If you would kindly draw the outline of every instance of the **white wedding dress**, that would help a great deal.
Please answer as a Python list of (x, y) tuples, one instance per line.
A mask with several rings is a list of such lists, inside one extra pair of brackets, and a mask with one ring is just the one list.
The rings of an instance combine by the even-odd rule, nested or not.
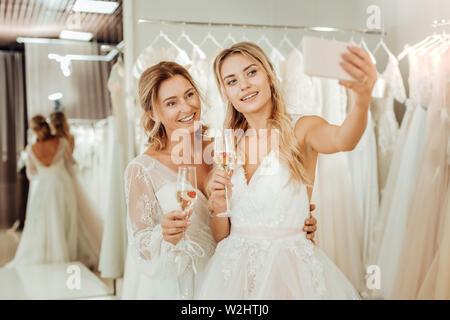
[(108, 161), (102, 165), (106, 166), (107, 178), (102, 180), (107, 200), (104, 222), (104, 230), (100, 255), (99, 269), (103, 278), (118, 278), (123, 276), (127, 246), (126, 213), (126, 205), (124, 197), (124, 187), (123, 176), (127, 163), (131, 160), (134, 155), (133, 148), (128, 144), (130, 132), (128, 126), (128, 116), (125, 103), (124, 72), (122, 63), (119, 61), (112, 68), (108, 83), (108, 89), (111, 95), (112, 109), (112, 115), (108, 117), (108, 138), (107, 142), (108, 156)]
[(213, 70), (213, 65), (215, 57), (218, 52), (208, 58), (204, 59), (198, 53), (195, 49), (192, 56), (192, 64), (188, 69), (188, 70), (198, 87), (202, 98), (202, 104), (201, 121), (211, 129), (219, 129), (223, 128), (226, 112), (226, 105), (218, 88)]
[(322, 91), (321, 80), (316, 77), (310, 77), (304, 73), (303, 60), (303, 56), (299, 50), (292, 50), (288, 55), (286, 61), (280, 66), (281, 74), (283, 79), (282, 88), (288, 113), (294, 115), (316, 115), (321, 116), (322, 110)]
[[(391, 161), (395, 146), (399, 130), (399, 126), (394, 113), (394, 99), (402, 103), (406, 100), (406, 95), (400, 70), (396, 57), (389, 53), (389, 59), (386, 68), (383, 73), (378, 75), (379, 79), (384, 82), (386, 86), (384, 92), (380, 92), (376, 97), (372, 96), (371, 106), (371, 110), (374, 122), (375, 133), (377, 142), (378, 185), (379, 187), (379, 192), (382, 193), (386, 183)], [(380, 198), (382, 197), (381, 193)]]
[(291, 175), (286, 166), (278, 161), (275, 152), (271, 151), (263, 160), (248, 184), (242, 167), (238, 168), (232, 178), (233, 188), (231, 203), (231, 231), (228, 237), (218, 243), (215, 253), (209, 262), (197, 295), (198, 299), (356, 299), (360, 296), (344, 275), (319, 247), (315, 246), (311, 241), (306, 239), (306, 233), (301, 230), (305, 219), (309, 217), (309, 202), (306, 187), (302, 185), (287, 184)]
[[(382, 202), (379, 220), (377, 224), (375, 238), (379, 247), (376, 253), (376, 263), (382, 271), (381, 288), (373, 293), (375, 297), (392, 298), (393, 290), (396, 279), (404, 270), (399, 269), (399, 263), (407, 229), (408, 208), (411, 195), (417, 182), (421, 161), (422, 163), (427, 117), (427, 107), (430, 101), (429, 87), (432, 80), (428, 73), (429, 71), (418, 55), (410, 54), (409, 58), (410, 62), (410, 100), (407, 105), (413, 109), (410, 120), (407, 114), (403, 121), (410, 121), (406, 132), (401, 132), (406, 135), (398, 138), (402, 145), (397, 145), (401, 150), (398, 156), (394, 155), (386, 186), (386, 190)], [(419, 69), (424, 74), (419, 74)]]
[[(319, 226), (316, 235), (317, 243), (327, 255), (342, 271), (358, 291), (362, 292), (366, 289), (364, 279), (365, 273), (363, 261), (363, 218), (358, 209), (358, 201), (363, 196), (361, 192), (357, 193), (352, 180), (352, 173), (348, 153), (344, 152), (330, 154), (318, 154), (315, 182), (311, 202), (317, 206), (313, 214), (316, 218)], [(336, 125), (341, 125), (346, 116), (347, 97), (345, 88), (339, 85), (337, 80), (325, 79), (320, 79), (322, 90), (322, 109), (321, 116), (331, 124)]]
[(198, 276), (203, 270), (209, 258), (214, 253), (215, 243), (210, 230), (210, 217), (207, 207), (207, 198), (198, 190), (198, 196), (191, 219), (192, 223), (187, 230), (186, 238), (175, 245), (163, 240), (161, 224), (163, 215), (174, 210), (181, 210), (176, 198), (177, 173), (150, 156), (142, 154), (130, 162), (125, 173), (125, 187), (127, 206), (128, 249), (123, 288), (122, 299), (192, 299), (194, 292), (199, 280)]
[(397, 299), (450, 299), (450, 261), (448, 252), (450, 251), (449, 223), (450, 209), (449, 205), (450, 189), (450, 84), (450, 50), (441, 54), (435, 54), (429, 53), (424, 55), (422, 63), (418, 65), (420, 73), (424, 80), (419, 88), (423, 90), (421, 102), (427, 106), (426, 130), (419, 131), (425, 141), (421, 152), (422, 156), (419, 168), (415, 173), (416, 181), (411, 192), (408, 205), (404, 241), (398, 261), (397, 274), (392, 296)]
[(56, 263), (63, 263), (77, 260), (78, 221), (77, 216), (77, 194), (72, 178), (72, 166), (75, 162), (72, 157), (69, 143), (64, 139), (59, 139), (58, 149), (50, 166), (43, 166), (32, 151), (31, 145), (27, 145), (27, 163), (26, 172), (33, 185), (28, 198), (25, 223), (21, 239), (14, 258), (6, 267), (15, 267), (27, 265), (32, 265)]

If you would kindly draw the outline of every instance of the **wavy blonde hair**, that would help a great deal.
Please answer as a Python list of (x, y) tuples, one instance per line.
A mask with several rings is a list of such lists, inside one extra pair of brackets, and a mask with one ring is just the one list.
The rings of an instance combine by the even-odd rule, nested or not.
[(311, 187), (311, 181), (304, 167), (304, 155), (294, 135), (292, 125), (292, 119), (286, 110), (286, 106), (281, 94), (280, 85), (273, 66), (269, 59), (262, 49), (255, 44), (248, 42), (241, 42), (233, 45), (230, 48), (222, 50), (215, 59), (214, 64), (214, 71), (216, 80), (222, 94), (227, 102), (227, 108), (225, 122), (225, 128), (248, 130), (249, 125), (243, 114), (236, 109), (227, 98), (223, 81), (220, 72), (223, 63), (229, 55), (237, 54), (241, 54), (255, 62), (265, 70), (270, 84), (271, 92), (271, 96), (273, 108), (268, 123), (270, 129), (278, 129), (280, 133), (279, 148), (279, 153), (281, 161), (287, 165), (291, 175), (290, 181), (300, 182)]
[(51, 112), (50, 119), (51, 124), (55, 130), (55, 136), (60, 137), (68, 139), (72, 137), (70, 133), (70, 127), (64, 112), (60, 111), (56, 111), (52, 113)]
[(44, 141), (52, 138), (51, 130), (49, 125), (45, 118), (41, 115), (36, 115), (31, 119), (30, 124), (30, 126), (36, 135), (38, 141)]
[[(142, 119), (142, 124), (149, 137), (148, 142), (150, 148), (155, 151), (163, 150), (167, 145), (168, 139), (166, 130), (159, 118), (157, 105), (159, 90), (162, 82), (171, 78), (177, 75), (180, 75), (190, 82), (196, 92), (202, 101), (202, 97), (192, 77), (184, 67), (174, 62), (167, 61), (163, 61), (146, 69), (142, 74), (139, 80), (138, 89), (139, 100), (144, 112)], [(203, 125), (202, 128), (202, 134), (206, 131), (207, 127)], [(150, 114), (153, 114), (153, 120)]]

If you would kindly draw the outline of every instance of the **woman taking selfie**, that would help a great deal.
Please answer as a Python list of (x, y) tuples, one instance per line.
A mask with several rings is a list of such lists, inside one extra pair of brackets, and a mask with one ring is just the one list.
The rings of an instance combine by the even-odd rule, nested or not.
[[(219, 242), (214, 255), (210, 260), (198, 295), (198, 299), (359, 299), (359, 294), (338, 268), (322, 251), (305, 238), (305, 233), (292, 227), (299, 224), (308, 217), (317, 158), (319, 153), (328, 154), (352, 150), (357, 144), (365, 129), (372, 88), (376, 80), (376, 70), (366, 52), (356, 47), (348, 47), (348, 53), (343, 55), (342, 67), (357, 80), (339, 82), (353, 92), (355, 104), (352, 111), (340, 126), (331, 125), (319, 116), (302, 116), (293, 125), (287, 112), (273, 66), (264, 52), (255, 44), (242, 42), (222, 51), (215, 59), (214, 70), (217, 82), (228, 102), (228, 106), (225, 127), (246, 132), (237, 146), (245, 156), (244, 164), (236, 170), (231, 179), (220, 169), (215, 170), (208, 187), (211, 191), (210, 200), (215, 214), (211, 223), (214, 238)], [(264, 130), (270, 135), (275, 132), (279, 137), (279, 147), (263, 144), (267, 151), (259, 154), (257, 163), (251, 163), (247, 160), (251, 157), (248, 146), (251, 138), (261, 140)], [(217, 216), (227, 209), (223, 190), (233, 186), (231, 201), (231, 219)], [(263, 169), (272, 167), (277, 168), (271, 174), (263, 173)]]

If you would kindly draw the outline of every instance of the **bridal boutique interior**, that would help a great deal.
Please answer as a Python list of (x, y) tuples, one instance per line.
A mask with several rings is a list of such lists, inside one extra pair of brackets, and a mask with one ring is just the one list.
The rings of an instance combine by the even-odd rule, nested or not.
[[(313, 215), (317, 220), (316, 243), (339, 268), (364, 299), (450, 299), (450, 36), (450, 2), (445, 0), (314, 0), (149, 1), (145, 0), (90, 1), (107, 3), (110, 7), (93, 13), (78, 0), (0, 0), (0, 175), (0, 299), (121, 299), (123, 278), (130, 260), (124, 177), (125, 168), (132, 159), (146, 150), (147, 137), (142, 126), (137, 86), (140, 75), (149, 67), (163, 60), (174, 61), (188, 69), (205, 98), (202, 108), (202, 122), (212, 128), (221, 128), (224, 123), (226, 105), (215, 82), (212, 63), (219, 51), (241, 41), (257, 43), (269, 56), (281, 84), (288, 112), (294, 119), (304, 115), (317, 115), (339, 126), (352, 109), (352, 96), (337, 80), (310, 76), (305, 73), (302, 38), (311, 36), (351, 43), (366, 50), (377, 68), (378, 78), (372, 94), (366, 130), (354, 151), (319, 156), (311, 203), (316, 205)], [(32, 207), (54, 198), (33, 199), (41, 188), (33, 188), (36, 180), (27, 178), (31, 145), (37, 140), (29, 122), (38, 113), (49, 120), (54, 111), (64, 111), (75, 142), (72, 156), (76, 164), (73, 176), (76, 206), (74, 234), (75, 249), (47, 264), (25, 256), (31, 251), (49, 254), (58, 244), (47, 244), (45, 248), (32, 241), (33, 234), (25, 237), (24, 226), (40, 212)], [(85, 41), (67, 39), (63, 30), (88, 33)], [(29, 232), (57, 232), (29, 224)], [(59, 222), (64, 237), (71, 229), (66, 222)], [(79, 275), (79, 286), (70, 279)]]

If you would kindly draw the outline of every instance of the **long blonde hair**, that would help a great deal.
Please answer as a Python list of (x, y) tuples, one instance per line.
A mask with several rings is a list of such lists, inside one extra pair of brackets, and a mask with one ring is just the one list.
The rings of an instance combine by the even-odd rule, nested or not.
[(31, 119), (30, 124), (30, 126), (36, 135), (38, 141), (44, 141), (52, 138), (53, 136), (51, 133), (50, 127), (48, 123), (45, 118), (41, 115), (36, 115)]
[(63, 138), (69, 139), (73, 136), (70, 133), (70, 127), (64, 112), (60, 111), (56, 111), (52, 113), (51, 112), (50, 119), (51, 125), (52, 125), (55, 131), (55, 136)]
[(279, 130), (280, 135), (279, 144), (279, 149), (280, 160), (287, 165), (291, 175), (290, 181), (300, 182), (311, 187), (311, 180), (308, 175), (304, 166), (304, 155), (294, 135), (291, 123), (292, 119), (286, 110), (286, 106), (281, 94), (280, 85), (273, 66), (268, 57), (260, 47), (250, 42), (241, 42), (231, 46), (230, 48), (222, 50), (215, 59), (214, 64), (214, 72), (217, 83), (224, 97), (227, 101), (227, 109), (225, 123), (226, 128), (247, 130), (249, 126), (247, 121), (242, 113), (237, 110), (226, 97), (224, 84), (221, 78), (220, 71), (222, 65), (226, 58), (234, 54), (241, 54), (260, 65), (266, 71), (270, 85), (272, 102), (273, 108), (268, 122), (269, 128)]
[[(138, 91), (141, 106), (143, 109), (144, 113), (142, 117), (142, 124), (148, 136), (148, 143), (150, 148), (155, 151), (163, 150), (166, 147), (168, 140), (166, 129), (159, 119), (158, 111), (156, 107), (158, 99), (159, 90), (162, 82), (171, 78), (177, 75), (181, 75), (190, 82), (194, 89), (201, 99), (201, 95), (193, 79), (187, 70), (182, 66), (174, 62), (167, 61), (163, 61), (146, 69), (142, 74), (139, 80)], [(202, 134), (207, 130), (207, 126), (202, 126)], [(149, 115), (152, 113), (154, 119)]]

